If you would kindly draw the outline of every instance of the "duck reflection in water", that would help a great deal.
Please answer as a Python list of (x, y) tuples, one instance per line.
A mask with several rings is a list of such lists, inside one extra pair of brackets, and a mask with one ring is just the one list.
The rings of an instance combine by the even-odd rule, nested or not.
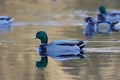
[(8, 33), (12, 28), (12, 26), (8, 25), (0, 25), (0, 35), (4, 35)]
[(48, 40), (47, 34), (43, 31), (39, 31), (38, 33), (37, 31), (36, 38), (37, 38), (41, 40), (41, 43), (38, 49), (37, 50), (40, 56), (41, 56), (41, 60), (36, 62), (36, 66), (40, 69), (45, 69), (43, 68), (47, 67), (48, 61), (48, 56), (60, 61), (62, 61), (74, 59), (82, 59), (86, 57), (86, 55), (84, 53), (83, 48), (85, 45), (83, 41), (79, 41), (65, 40), (58, 40), (51, 42), (53, 43), (47, 44)]

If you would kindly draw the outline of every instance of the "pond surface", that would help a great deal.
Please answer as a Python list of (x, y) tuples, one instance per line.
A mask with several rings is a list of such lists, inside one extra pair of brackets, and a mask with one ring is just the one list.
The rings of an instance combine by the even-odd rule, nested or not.
[[(16, 19), (15, 20), (12, 27), (6, 26), (1, 26), (0, 29), (0, 66), (0, 80), (57, 80), (110, 80), (120, 80), (120, 35), (119, 37), (120, 32), (115, 32), (112, 34), (98, 34), (93, 37), (93, 39), (89, 39), (84, 36), (82, 32), (84, 28), (83, 29), (84, 21), (84, 17), (88, 16), (89, 15), (95, 17), (97, 13), (97, 8), (92, 4), (101, 5), (104, 3), (94, 0), (87, 0), (91, 3), (87, 5), (89, 6), (83, 6), (89, 3), (82, 0), (80, 4), (79, 0), (72, 1), (56, 0), (47, 1), (49, 0), (44, 0), (38, 1), (40, 0), (31, 1), (33, 0), (27, 1), (27, 0), (20, 3), (21, 0), (16, 1), (12, 0), (11, 1), (5, 0), (1, 6), (3, 6), (0, 10), (0, 14), (3, 15), (7, 15), (12, 17)], [(37, 52), (36, 49), (39, 45), (40, 41), (38, 39), (34, 39), (36, 32), (40, 30), (42, 30), (46, 32), (49, 38), (49, 43), (52, 41), (62, 39), (83, 40), (85, 41), (86, 45), (84, 49), (85, 53), (87, 56), (86, 58), (79, 60), (58, 61), (50, 57), (48, 59), (48, 65), (45, 70), (40, 70), (35, 66), (35, 62), (40, 60), (40, 57)], [(117, 4), (117, 0), (112, 2), (113, 6), (106, 6), (110, 9), (118, 10), (120, 6)], [(111, 3), (107, 1), (103, 4), (105, 5)]]

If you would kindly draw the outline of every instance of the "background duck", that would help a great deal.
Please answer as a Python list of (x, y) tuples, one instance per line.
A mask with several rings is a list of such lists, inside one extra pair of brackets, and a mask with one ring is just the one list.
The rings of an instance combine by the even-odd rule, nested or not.
[(99, 12), (100, 12), (97, 17), (98, 17), (98, 21), (99, 23), (104, 22), (106, 22), (110, 24), (110, 27), (112, 31), (118, 31), (114, 26), (120, 22), (120, 11), (119, 13), (117, 12), (110, 12), (106, 11), (106, 7), (104, 6), (100, 6), (99, 8)]
[(65, 60), (76, 59), (81, 59), (86, 57), (86, 55), (85, 55), (83, 50), (82, 49), (85, 45), (83, 41), (79, 41), (67, 40), (57, 40), (52, 42), (48, 44), (47, 45), (48, 41), (48, 37), (47, 34), (43, 31), (38, 31), (36, 34), (36, 38), (40, 39), (41, 41), (41, 43), (38, 49), (38, 52), (41, 57), (41, 60), (37, 62), (36, 61), (36, 66), (40, 69), (42, 69), (46, 67), (48, 62), (48, 57), (46, 56), (49, 56), (57, 60), (63, 60), (61, 61)]
[(93, 37), (96, 31), (96, 23), (92, 17), (87, 17), (86, 16), (85, 21), (87, 24), (85, 27), (84, 32), (83, 30), (84, 35), (91, 38), (92, 37)]

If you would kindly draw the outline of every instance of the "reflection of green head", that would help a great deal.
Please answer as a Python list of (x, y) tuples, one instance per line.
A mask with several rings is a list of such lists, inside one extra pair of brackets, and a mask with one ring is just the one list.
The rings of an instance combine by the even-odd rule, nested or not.
[(43, 31), (38, 31), (36, 34), (36, 38), (40, 39), (41, 41), (41, 43), (47, 43), (48, 42), (48, 38), (47, 34)]
[(106, 8), (104, 6), (100, 6), (99, 9), (100, 12), (104, 14), (106, 14)]
[(37, 61), (36, 63), (36, 67), (39, 67), (37, 68), (42, 69), (46, 68), (47, 64), (48, 64), (48, 60), (47, 56), (45, 57), (41, 57), (41, 61)]

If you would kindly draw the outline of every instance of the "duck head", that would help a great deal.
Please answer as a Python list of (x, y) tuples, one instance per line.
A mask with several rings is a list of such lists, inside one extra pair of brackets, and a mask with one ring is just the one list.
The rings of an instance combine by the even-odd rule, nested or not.
[[(46, 56), (41, 56), (41, 60), (36, 62), (36, 67), (40, 68), (38, 69), (43, 69), (47, 66), (48, 62), (48, 57)], [(48, 40), (47, 34), (43, 31), (38, 31), (36, 34), (36, 38), (41, 40), (41, 43), (46, 44), (47, 44)], [(46, 50), (45, 48), (45, 51), (43, 51), (41, 52), (44, 52), (43, 54), (46, 54), (45, 52), (47, 51)]]
[(104, 6), (100, 6), (99, 9), (100, 13), (105, 14), (106, 14), (106, 8)]
[(85, 20), (85, 22), (88, 22), (93, 21), (93, 18), (91, 17), (86, 17)]
[(41, 43), (46, 43), (46, 45), (48, 41), (48, 37), (46, 33), (47, 32), (42, 31), (38, 31), (36, 34), (36, 38), (41, 40)]
[(94, 27), (95, 22), (93, 18), (91, 17), (86, 17), (85, 19), (85, 23), (86, 21), (89, 25), (93, 25)]

